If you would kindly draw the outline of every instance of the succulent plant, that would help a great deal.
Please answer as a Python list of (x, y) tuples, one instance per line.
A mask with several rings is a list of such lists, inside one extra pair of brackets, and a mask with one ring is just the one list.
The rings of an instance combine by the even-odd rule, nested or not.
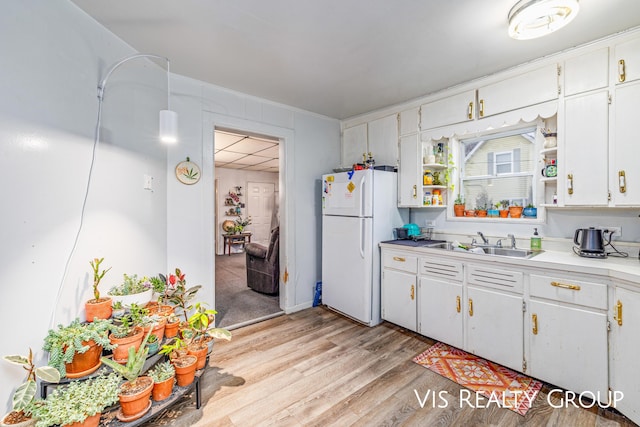
[(173, 365), (168, 361), (164, 361), (157, 364), (150, 370), (148, 371), (148, 375), (153, 379), (155, 383), (163, 382), (164, 381), (175, 376), (175, 369)]

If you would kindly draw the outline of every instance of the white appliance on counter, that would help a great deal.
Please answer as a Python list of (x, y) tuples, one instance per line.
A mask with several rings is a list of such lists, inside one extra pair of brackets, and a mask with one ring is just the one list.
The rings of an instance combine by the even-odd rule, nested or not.
[(388, 171), (366, 169), (323, 175), (322, 206), (322, 302), (332, 309), (370, 326), (375, 326), (381, 322), (381, 302), (380, 255), (379, 242), (393, 239), (393, 229), (407, 223), (408, 211), (397, 209), (397, 173)]

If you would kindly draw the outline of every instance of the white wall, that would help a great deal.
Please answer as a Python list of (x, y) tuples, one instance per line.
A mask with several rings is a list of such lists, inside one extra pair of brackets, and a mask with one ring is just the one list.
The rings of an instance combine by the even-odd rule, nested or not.
[[(122, 273), (150, 275), (180, 267), (186, 272), (188, 284), (203, 284), (202, 300), (213, 302), (213, 183), (214, 177), (212, 136), (214, 120), (238, 124), (240, 129), (259, 130), (287, 139), (288, 165), (283, 175), (289, 197), (285, 214), (291, 227), (285, 231), (289, 245), (300, 252), (285, 259), (291, 277), (286, 285), (286, 310), (291, 311), (311, 304), (313, 283), (320, 277), (317, 200), (313, 190), (318, 177), (339, 163), (340, 129), (337, 121), (172, 75), (173, 106), (180, 115), (180, 143), (166, 149), (157, 142), (158, 110), (166, 107), (166, 75), (160, 67), (137, 59), (120, 67), (111, 77), (105, 95), (103, 115), (103, 136), (99, 144), (82, 229), (63, 281), (63, 276), (79, 225), (91, 158), (98, 104), (97, 85), (111, 65), (135, 51), (67, 1), (4, 1), (0, 7), (0, 50), (3, 64), (0, 68), (0, 167), (3, 200), (0, 260), (0, 321), (9, 325), (0, 338), (0, 354), (25, 354), (31, 346), (39, 363), (47, 362), (41, 348), (48, 328), (83, 315), (82, 303), (91, 295), (89, 261), (95, 257), (106, 257), (105, 265), (114, 267), (104, 278), (102, 291), (119, 282)], [(0, 406), (10, 407), (10, 395), (24, 379), (24, 372), (7, 363), (0, 363), (0, 376), (6, 385), (0, 389)], [(175, 179), (174, 166), (187, 156), (201, 165), (204, 174), (199, 184), (184, 186)], [(153, 191), (143, 190), (143, 175), (153, 175)]]

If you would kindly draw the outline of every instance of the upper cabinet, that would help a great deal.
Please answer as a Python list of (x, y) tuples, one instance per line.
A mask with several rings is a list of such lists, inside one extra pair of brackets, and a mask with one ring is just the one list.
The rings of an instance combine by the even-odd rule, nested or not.
[(421, 110), (421, 129), (425, 130), (472, 120), (476, 117), (475, 110), (475, 90), (468, 90), (468, 91), (426, 104), (422, 105)]
[(363, 155), (369, 155), (370, 152), (377, 165), (385, 165), (396, 166), (398, 161), (398, 116), (394, 114), (370, 122), (343, 129), (342, 154), (342, 166), (349, 167), (357, 163), (363, 163)]
[(609, 48), (603, 48), (592, 52), (568, 59), (564, 63), (564, 96), (570, 96), (588, 91), (607, 87), (609, 83)]
[(478, 88), (478, 119), (532, 105), (558, 98), (558, 70), (556, 64), (551, 64), (546, 66)]
[(417, 107), (411, 109), (403, 111), (398, 114), (398, 121), (399, 135), (401, 136), (413, 134), (417, 133), (419, 131), (420, 121), (420, 109)]
[(617, 84), (621, 84), (640, 79), (640, 38), (639, 38), (615, 45), (615, 57), (617, 68)]

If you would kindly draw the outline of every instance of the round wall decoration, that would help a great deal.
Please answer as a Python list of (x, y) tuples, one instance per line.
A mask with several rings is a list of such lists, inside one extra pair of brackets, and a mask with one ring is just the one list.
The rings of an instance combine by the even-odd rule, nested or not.
[(177, 179), (184, 184), (190, 185), (197, 183), (200, 179), (201, 174), (200, 169), (196, 163), (190, 161), (188, 156), (185, 161), (180, 162), (176, 167), (175, 171)]

